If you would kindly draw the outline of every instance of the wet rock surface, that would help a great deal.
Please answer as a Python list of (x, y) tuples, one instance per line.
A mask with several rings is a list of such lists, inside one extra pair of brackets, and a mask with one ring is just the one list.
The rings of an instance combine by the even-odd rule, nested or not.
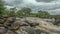
[(0, 34), (59, 34), (60, 32), (60, 26), (53, 25), (52, 23), (45, 22), (44, 20), (40, 18), (32, 17), (20, 18), (14, 17), (2, 16), (4, 17), (0, 17)]

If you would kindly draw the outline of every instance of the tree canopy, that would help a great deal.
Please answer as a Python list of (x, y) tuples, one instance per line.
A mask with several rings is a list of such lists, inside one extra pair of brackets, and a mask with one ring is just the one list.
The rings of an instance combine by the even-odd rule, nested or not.
[(31, 13), (31, 9), (29, 8), (25, 8), (25, 7), (17, 11), (18, 16), (27, 16)]
[(0, 17), (2, 15), (5, 9), (4, 4), (5, 3), (1, 0), (0, 1)]

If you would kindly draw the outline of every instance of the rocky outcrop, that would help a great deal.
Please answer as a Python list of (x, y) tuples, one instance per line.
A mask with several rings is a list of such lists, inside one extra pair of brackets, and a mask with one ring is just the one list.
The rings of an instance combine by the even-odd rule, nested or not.
[(59, 34), (60, 32), (60, 26), (53, 25), (52, 23), (44, 21), (43, 19), (35, 17), (31, 17), (21, 18), (12, 17), (5, 16), (1, 17), (0, 18), (0, 34), (56, 34), (54, 33)]
[(0, 27), (0, 34), (18, 34), (16, 32), (9, 30), (3, 27)]
[(41, 33), (48, 34), (55, 34), (53, 33), (59, 34), (60, 32), (60, 26), (53, 25), (52, 23), (44, 21), (43, 19), (34, 17), (28, 17), (25, 19), (29, 22), (26, 23), (32, 23), (30, 22), (34, 23), (38, 23), (40, 25), (32, 26), (36, 29), (39, 29)]
[(24, 27), (20, 27), (21, 31), (25, 34), (40, 34), (40, 31), (37, 32), (37, 29), (36, 29), (32, 27), (26, 26), (22, 26)]
[(1, 23), (0, 28), (0, 34), (15, 34), (15, 32), (11, 29), (15, 29), (12, 27), (12, 24), (15, 22), (16, 18), (14, 17), (2, 16), (4, 17), (0, 17), (1, 21), (0, 19), (0, 25)]
[[(33, 34), (34, 33), (35, 34), (35, 32), (34, 32), (35, 30), (34, 30), (35, 28), (33, 28), (31, 26), (36, 26), (38, 24), (33, 22), (29, 22), (28, 20), (24, 19), (23, 17), (22, 19), (16, 19), (16, 17), (9, 17), (7, 16), (6, 17), (4, 16), (0, 18), (0, 23), (1, 24), (0, 27), (4, 27), (4, 28), (0, 28), (0, 32), (1, 34), (16, 34), (14, 32), (18, 33), (16, 31), (18, 31), (21, 28), (23, 30), (23, 28), (25, 28), (24, 30), (29, 34)], [(22, 26), (25, 26), (25, 27)], [(28, 27), (29, 26), (29, 27)], [(23, 28), (22, 27), (23, 27)], [(27, 28), (26, 28), (27, 27)], [(31, 33), (30, 33), (31, 32)]]

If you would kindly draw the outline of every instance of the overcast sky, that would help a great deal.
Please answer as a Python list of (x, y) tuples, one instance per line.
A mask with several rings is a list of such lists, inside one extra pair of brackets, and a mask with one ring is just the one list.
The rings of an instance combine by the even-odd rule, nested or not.
[(47, 11), (51, 14), (55, 14), (53, 15), (58, 14), (60, 15), (60, 0), (4, 0), (6, 1), (6, 5), (8, 8), (13, 7), (19, 8), (20, 9), (24, 7), (28, 7), (34, 10), (33, 11), (33, 12), (37, 12), (38, 10), (42, 10)]

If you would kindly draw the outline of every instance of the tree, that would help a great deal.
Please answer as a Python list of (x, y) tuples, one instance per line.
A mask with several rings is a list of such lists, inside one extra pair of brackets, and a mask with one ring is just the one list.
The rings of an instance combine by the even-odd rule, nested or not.
[(4, 8), (5, 10), (4, 4), (5, 3), (1, 0), (0, 1), (0, 16), (4, 15), (3, 14)]
[(29, 8), (24, 8), (26, 7), (23, 8), (16, 13), (20, 16), (29, 16), (30, 12), (31, 14), (31, 9)]
[(30, 14), (31, 10), (30, 8), (22, 8), (21, 11), (22, 11), (24, 16), (28, 16)]
[(40, 11), (42, 10), (38, 11), (37, 16), (37, 17), (46, 18), (50, 18), (50, 14), (48, 12), (44, 11)]
[(16, 8), (10, 8), (9, 15), (10, 16), (15, 16), (16, 14), (15, 15)]

